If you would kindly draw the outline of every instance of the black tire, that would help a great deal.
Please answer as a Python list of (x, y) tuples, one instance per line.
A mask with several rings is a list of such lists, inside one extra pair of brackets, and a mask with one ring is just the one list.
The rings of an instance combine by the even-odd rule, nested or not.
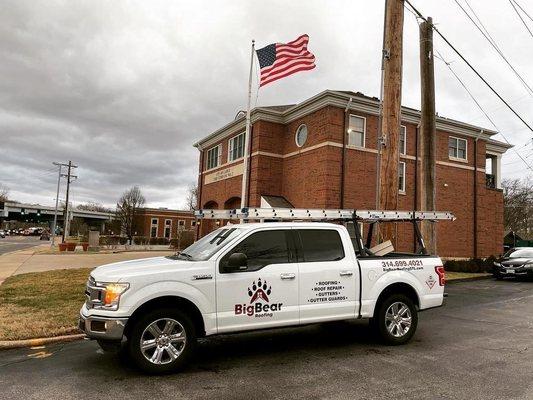
[[(136, 366), (145, 372), (151, 374), (163, 374), (178, 371), (185, 367), (192, 356), (196, 347), (197, 339), (195, 327), (190, 318), (187, 314), (179, 310), (169, 309), (161, 309), (151, 311), (137, 320), (131, 330), (128, 341), (128, 354), (134, 362)], [(178, 343), (175, 348), (179, 353), (173, 361), (167, 346), (162, 349), (158, 346), (154, 346), (154, 351), (162, 352), (161, 363), (152, 362), (147, 359), (141, 348), (141, 338), (145, 339), (154, 336), (146, 329), (156, 321), (159, 327), (163, 327), (168, 318), (178, 323), (179, 332), (184, 331), (185, 335), (185, 339), (183, 343)], [(149, 356), (151, 349), (146, 354)]]
[[(415, 333), (418, 323), (418, 312), (416, 307), (410, 298), (402, 294), (392, 294), (381, 301), (377, 306), (374, 318), (371, 319), (370, 326), (374, 328), (384, 343), (390, 345), (400, 345), (409, 342)], [(390, 307), (396, 303), (405, 305), (408, 310), (408, 314), (406, 312), (404, 316), (409, 314), (411, 323), (408, 329), (406, 330), (406, 325), (402, 323), (400, 328), (393, 327), (392, 334), (387, 325), (387, 313)], [(407, 331), (400, 335), (401, 331), (399, 329), (405, 330)], [(393, 322), (389, 321), (389, 324), (396, 324)]]

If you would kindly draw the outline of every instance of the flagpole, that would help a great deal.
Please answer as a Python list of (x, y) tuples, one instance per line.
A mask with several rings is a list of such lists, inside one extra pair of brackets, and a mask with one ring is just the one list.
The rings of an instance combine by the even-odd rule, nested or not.
[(247, 207), (247, 186), (249, 171), (249, 154), (250, 140), (251, 120), (250, 116), (251, 112), (252, 79), (253, 65), (254, 59), (255, 41), (256, 40), (252, 40), (251, 53), (251, 58), (249, 74), (247, 107), (246, 118), (245, 140), (244, 147), (243, 174), (242, 179), (241, 205), (241, 209)]

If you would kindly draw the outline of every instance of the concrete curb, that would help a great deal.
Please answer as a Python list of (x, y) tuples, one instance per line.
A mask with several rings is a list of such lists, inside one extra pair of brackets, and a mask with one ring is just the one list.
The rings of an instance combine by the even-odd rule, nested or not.
[(465, 278), (461, 278), (446, 280), (446, 285), (456, 283), (470, 281), (484, 280), (491, 279), (494, 277), (491, 275), (485, 275), (483, 276), (478, 276)]
[(3, 350), (30, 347), (40, 346), (57, 343), (68, 342), (83, 339), (85, 336), (85, 334), (75, 334), (71, 335), (67, 335), (45, 338), (28, 339), (24, 340), (4, 341), (0, 341), (0, 351)]

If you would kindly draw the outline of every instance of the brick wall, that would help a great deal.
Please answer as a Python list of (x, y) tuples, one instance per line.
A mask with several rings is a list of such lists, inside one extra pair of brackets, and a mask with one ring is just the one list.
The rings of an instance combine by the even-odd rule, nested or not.
[[(261, 195), (275, 195), (284, 197), (297, 208), (341, 208), (341, 180), (342, 148), (345, 114), (343, 108), (326, 106), (286, 125), (259, 120), (253, 125), (250, 168), (249, 206), (260, 206)], [(438, 252), (442, 257), (473, 257), (474, 251), (474, 138), (439, 131), (437, 133), (437, 205), (437, 210), (453, 211), (458, 219), (453, 222), (438, 222), (437, 227)], [(366, 118), (366, 131), (365, 148), (345, 148), (344, 208), (374, 209), (376, 205), (376, 170), (378, 119), (375, 115), (358, 112), (351, 113)], [(500, 254), (503, 244), (503, 196), (501, 190), (488, 189), (485, 185), (485, 142), (481, 138), (478, 142), (478, 188), (477, 199), (478, 221), (478, 255), (483, 257)], [(205, 177), (208, 173), (242, 163), (242, 159), (232, 163), (227, 163), (227, 138), (219, 142), (223, 144), (222, 165), (216, 169), (201, 174), (202, 189), (200, 204), (205, 208), (227, 208), (230, 203), (241, 196), (242, 174), (206, 185)], [(401, 156), (400, 161), (406, 162), (406, 193), (399, 195), (399, 210), (411, 210), (415, 207), (416, 123), (402, 123), (406, 128), (407, 135), (406, 156)], [(467, 161), (450, 160), (448, 154), (448, 139), (450, 135), (467, 140)], [(413, 251), (413, 226), (398, 223), (399, 251)], [(308, 137), (304, 147), (297, 147), (295, 140), (295, 131), (304, 122), (308, 127)], [(202, 233), (215, 228), (211, 221), (209, 228), (202, 229)], [(212, 143), (204, 151), (218, 143)]]
[(188, 230), (194, 230), (195, 218), (191, 212), (176, 210), (144, 209), (135, 217), (135, 231), (137, 232), (137, 236), (144, 236), (150, 238), (151, 236), (152, 220), (157, 220), (157, 235), (154, 237), (165, 238), (165, 220), (171, 220), (171, 235), (170, 239), (176, 238), (179, 221), (184, 221), (183, 229)]

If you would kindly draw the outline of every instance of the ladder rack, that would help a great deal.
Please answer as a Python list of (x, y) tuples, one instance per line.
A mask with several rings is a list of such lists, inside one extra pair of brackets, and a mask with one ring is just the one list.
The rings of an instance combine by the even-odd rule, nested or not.
[(340, 209), (305, 209), (273, 208), (244, 208), (242, 209), (219, 210), (213, 209), (202, 209), (195, 211), (195, 219), (202, 219), (253, 220), (305, 220), (316, 221), (339, 220), (355, 220), (363, 222), (383, 222), (390, 221), (394, 222), (409, 221), (421, 221), (426, 220), (430, 221), (447, 220), (451, 221), (455, 220), (455, 216), (451, 212), (439, 211), (441, 212), (429, 211), (392, 211), (370, 210)]

